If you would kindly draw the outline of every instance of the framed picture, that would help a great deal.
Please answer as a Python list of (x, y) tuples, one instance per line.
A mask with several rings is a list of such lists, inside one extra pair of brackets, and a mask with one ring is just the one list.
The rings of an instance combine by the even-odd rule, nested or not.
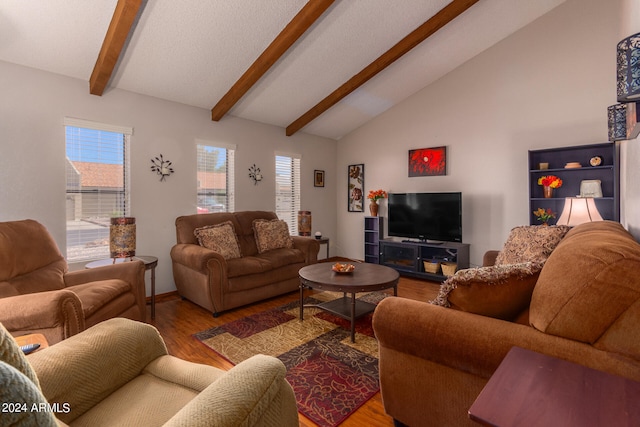
[(324, 183), (325, 171), (323, 170), (314, 170), (314, 187), (325, 187)]
[(446, 174), (446, 146), (429, 148), (409, 150), (408, 157), (408, 177), (447, 175)]
[(348, 212), (364, 212), (364, 164), (348, 165)]

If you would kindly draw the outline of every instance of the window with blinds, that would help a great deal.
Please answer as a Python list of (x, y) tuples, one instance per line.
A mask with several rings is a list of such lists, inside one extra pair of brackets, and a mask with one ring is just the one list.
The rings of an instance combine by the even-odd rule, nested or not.
[(235, 146), (231, 145), (226, 146), (210, 145), (203, 143), (197, 143), (197, 213), (230, 212), (234, 212), (234, 160)]
[(129, 189), (129, 141), (133, 129), (107, 125), (75, 119), (65, 119), (66, 165), (66, 212), (67, 258), (69, 262), (82, 261), (110, 257), (109, 240), (110, 218), (114, 216), (130, 216)]
[(288, 154), (276, 154), (275, 158), (276, 176), (276, 213), (278, 217), (286, 222), (292, 235), (298, 235), (297, 215), (300, 208), (300, 156)]

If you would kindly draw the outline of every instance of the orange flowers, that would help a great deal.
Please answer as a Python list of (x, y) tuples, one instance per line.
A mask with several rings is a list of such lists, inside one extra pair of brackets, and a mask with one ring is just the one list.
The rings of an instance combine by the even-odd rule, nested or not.
[(538, 179), (538, 185), (551, 187), (552, 188), (559, 188), (562, 186), (563, 182), (561, 179), (556, 176), (552, 175), (548, 175), (550, 176), (543, 176)]
[(537, 220), (546, 223), (550, 220), (554, 218), (556, 218), (556, 214), (549, 208), (545, 209), (540, 207), (535, 211), (533, 211), (534, 216), (536, 216)]
[(379, 189), (374, 191), (374, 190), (369, 191), (367, 198), (371, 200), (377, 201), (378, 199), (387, 198), (387, 192), (383, 190)]

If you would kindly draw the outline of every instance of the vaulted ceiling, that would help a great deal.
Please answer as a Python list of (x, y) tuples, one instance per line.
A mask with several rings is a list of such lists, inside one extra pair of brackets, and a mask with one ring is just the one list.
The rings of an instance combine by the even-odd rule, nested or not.
[(1, 0), (0, 5), (0, 60), (57, 73), (88, 81), (87, 91), (107, 98), (111, 89), (116, 88), (212, 110), (212, 119), (223, 121), (230, 115), (282, 127), (289, 136), (298, 131), (338, 139), (352, 131), (560, 4), (563, 0), (161, 0)]

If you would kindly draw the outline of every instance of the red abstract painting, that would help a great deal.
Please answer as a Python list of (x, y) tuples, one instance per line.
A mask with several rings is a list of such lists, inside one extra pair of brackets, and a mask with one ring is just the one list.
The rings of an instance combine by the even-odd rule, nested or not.
[(408, 167), (408, 173), (409, 177), (446, 175), (446, 147), (442, 146), (442, 147), (427, 148), (421, 149), (409, 150)]

